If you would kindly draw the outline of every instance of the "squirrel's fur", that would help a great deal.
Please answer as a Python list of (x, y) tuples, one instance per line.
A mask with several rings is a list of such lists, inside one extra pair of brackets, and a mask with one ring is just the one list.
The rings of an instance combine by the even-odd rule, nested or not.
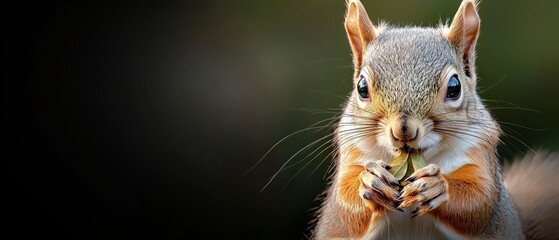
[(506, 163), (504, 167), (505, 188), (510, 192), (512, 200), (516, 203), (524, 231), (528, 239), (557, 239), (559, 235), (559, 174), (556, 173), (559, 168), (559, 155), (556, 153), (549, 153), (545, 151), (540, 151), (526, 155), (522, 159), (517, 159), (510, 163)]
[[(532, 160), (547, 167), (532, 167), (524, 160), (508, 168), (504, 179), (496, 152), (502, 131), (485, 107), (476, 91), (475, 47), (480, 27), (476, 0), (464, 0), (450, 25), (435, 28), (376, 26), (372, 24), (362, 4), (357, 0), (349, 0), (347, 4), (345, 26), (352, 52), (354, 67), (354, 90), (349, 95), (336, 132), (338, 151), (336, 169), (317, 216), (313, 237), (319, 239), (546, 239), (547, 234), (557, 233), (557, 223), (559, 188), (547, 183), (559, 180), (552, 174), (559, 171), (558, 157), (548, 160)], [(415, 171), (409, 179), (409, 184), (397, 191), (398, 183), (388, 171), (388, 162), (397, 151), (410, 151), (423, 151), (429, 165)]]

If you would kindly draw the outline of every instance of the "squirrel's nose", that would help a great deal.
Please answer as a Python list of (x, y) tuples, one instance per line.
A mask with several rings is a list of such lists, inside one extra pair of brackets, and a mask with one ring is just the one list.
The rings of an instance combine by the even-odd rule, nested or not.
[(411, 126), (403, 125), (399, 127), (395, 127), (391, 128), (391, 133), (393, 140), (401, 142), (410, 142), (416, 139), (418, 135), (418, 129), (419, 128)]

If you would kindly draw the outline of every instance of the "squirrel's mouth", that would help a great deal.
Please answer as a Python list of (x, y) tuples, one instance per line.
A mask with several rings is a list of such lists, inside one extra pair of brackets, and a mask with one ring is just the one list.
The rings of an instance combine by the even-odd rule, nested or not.
[(404, 143), (404, 145), (402, 147), (394, 149), (396, 151), (400, 151), (405, 153), (420, 152), (425, 152), (431, 148), (431, 146), (422, 147), (418, 148), (412, 147), (407, 144)]

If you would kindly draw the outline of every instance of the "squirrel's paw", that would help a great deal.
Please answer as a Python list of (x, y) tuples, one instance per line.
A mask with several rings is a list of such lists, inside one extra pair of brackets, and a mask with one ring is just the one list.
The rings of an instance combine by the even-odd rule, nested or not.
[(439, 167), (435, 164), (430, 164), (425, 167), (417, 170), (410, 176), (405, 181), (411, 182), (403, 188), (400, 197), (402, 202), (399, 206), (399, 208), (403, 208), (408, 207), (416, 203), (421, 203), (421, 205), (416, 209), (412, 211), (412, 218), (419, 215), (422, 215), (440, 206), (440, 205), (448, 200), (448, 183), (440, 171)]
[(386, 209), (403, 211), (397, 207), (401, 201), (398, 201), (400, 193), (391, 186), (396, 186), (401, 187), (397, 180), (387, 170), (391, 168), (389, 165), (381, 160), (377, 161), (370, 161), (364, 166), (365, 170), (360, 173), (360, 177), (361, 183), (359, 187), (359, 195), (363, 198), (366, 205), (373, 208), (378, 208), (379, 205)]

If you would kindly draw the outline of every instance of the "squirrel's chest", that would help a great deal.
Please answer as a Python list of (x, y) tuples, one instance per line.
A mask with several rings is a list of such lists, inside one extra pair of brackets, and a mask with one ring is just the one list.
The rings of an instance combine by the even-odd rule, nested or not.
[(400, 239), (404, 239), (408, 240), (413, 239), (459, 239), (461, 238), (453, 233), (453, 232), (437, 221), (435, 217), (428, 215), (411, 218), (411, 211), (418, 206), (412, 206), (401, 212), (390, 212), (371, 226), (370, 230), (363, 239), (392, 239), (396, 240)]

